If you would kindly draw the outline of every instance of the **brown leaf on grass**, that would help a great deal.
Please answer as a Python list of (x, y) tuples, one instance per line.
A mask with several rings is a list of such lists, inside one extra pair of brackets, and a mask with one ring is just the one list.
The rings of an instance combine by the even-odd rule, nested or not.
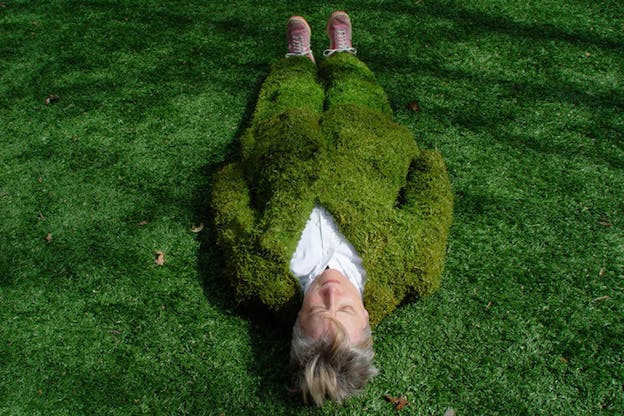
[(612, 227), (612, 224), (608, 221), (605, 219), (600, 219), (597, 223), (605, 227)]
[(415, 101), (411, 101), (408, 105), (408, 109), (409, 109), (414, 112), (419, 112), (420, 110), (420, 108), (417, 102)]
[(147, 225), (149, 222), (145, 220), (142, 221), (137, 224), (140, 226), (142, 226)]
[(389, 395), (385, 395), (384, 398), (394, 405), (396, 410), (399, 411), (403, 409), (409, 403), (405, 397), (403, 396), (398, 397), (394, 397)]
[(455, 416), (456, 414), (455, 410), (451, 408), (447, 408), (444, 414), (444, 416)]
[(194, 225), (191, 227), (191, 231), (194, 233), (198, 233), (202, 231), (203, 230), (205, 226), (204, 223), (200, 223), (199, 225)]
[(47, 233), (46, 238), (45, 236), (45, 240), (46, 240), (48, 244), (50, 244), (52, 240), (52, 236), (51, 233)]
[(165, 262), (165, 253), (161, 251), (156, 251), (156, 259), (155, 261), (156, 265), (161, 266), (163, 266)]
[(58, 102), (60, 99), (60, 97), (56, 95), (48, 95), (45, 100), (45, 104), (48, 105)]
[(395, 409), (398, 411), (402, 410), (409, 402), (407, 401), (405, 397), (401, 397), (400, 401), (399, 402), (396, 406)]
[(604, 301), (610, 299), (610, 296), (606, 295), (605, 296), (599, 297), (592, 300), (592, 302), (597, 302)]
[(389, 395), (385, 395), (384, 398), (388, 401), (393, 404), (397, 404), (399, 400), (399, 398), (398, 397), (394, 397)]
[(607, 270), (603, 267), (602, 267), (599, 272), (599, 276), (602, 276), (600, 277), (604, 276), (604, 275), (606, 271)]

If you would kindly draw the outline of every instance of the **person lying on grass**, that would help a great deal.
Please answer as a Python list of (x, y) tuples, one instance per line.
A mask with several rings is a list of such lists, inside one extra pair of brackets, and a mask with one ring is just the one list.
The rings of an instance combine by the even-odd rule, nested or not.
[(410, 131), (393, 122), (389, 101), (368, 67), (356, 58), (351, 42), (351, 22), (346, 12), (335, 12), (326, 23), (330, 46), (318, 68), (310, 47), (310, 27), (301, 16), (290, 17), (287, 27), (289, 54), (274, 64), (261, 89), (250, 127), (242, 134), (239, 158), (223, 167), (214, 178), (212, 201), (216, 231), (237, 300), (245, 304), (260, 304), (282, 317), (297, 317), (294, 324), (291, 357), (296, 388), (302, 392), (304, 400), (320, 405), (328, 398), (337, 402), (358, 393), (374, 375), (371, 328), (404, 300), (427, 295), (439, 287), (452, 213), (452, 196), (447, 171), (438, 151), (419, 149)]

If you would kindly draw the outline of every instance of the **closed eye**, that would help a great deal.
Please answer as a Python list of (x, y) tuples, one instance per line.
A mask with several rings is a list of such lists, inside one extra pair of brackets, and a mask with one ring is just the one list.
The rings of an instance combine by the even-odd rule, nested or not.
[[(310, 308), (308, 312), (311, 315), (325, 314), (328, 312), (327, 308), (320, 306)], [(344, 306), (337, 310), (340, 312), (350, 314), (355, 314), (355, 309), (351, 306)]]
[(309, 312), (311, 314), (316, 314), (323, 313), (327, 312), (327, 309), (323, 307), (319, 306), (318, 306), (310, 309)]

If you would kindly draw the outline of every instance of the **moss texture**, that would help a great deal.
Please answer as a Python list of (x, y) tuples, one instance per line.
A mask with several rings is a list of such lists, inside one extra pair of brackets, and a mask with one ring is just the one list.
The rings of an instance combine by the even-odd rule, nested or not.
[(374, 325), (405, 300), (430, 294), (440, 286), (448, 233), (452, 217), (452, 192), (444, 163), (438, 151), (419, 149), (410, 131), (394, 122), (387, 97), (366, 65), (350, 54), (335, 54), (317, 67), (305, 58), (284, 59), (275, 63), (261, 90), (251, 125), (241, 138), (241, 157), (222, 168), (215, 177), (212, 204), (219, 244), (224, 252), (229, 274), (239, 302), (254, 304), (259, 302), (278, 314), (287, 315), (296, 311), (301, 299), (298, 281), (289, 273), (289, 261), (312, 209), (318, 203), (325, 207), (334, 217), (341, 231), (354, 246), (363, 259), (368, 278), (364, 293), (364, 301)]

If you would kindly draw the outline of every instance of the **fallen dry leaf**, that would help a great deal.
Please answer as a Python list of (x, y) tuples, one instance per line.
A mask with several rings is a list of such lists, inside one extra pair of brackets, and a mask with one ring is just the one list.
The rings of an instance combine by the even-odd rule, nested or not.
[(204, 223), (200, 223), (199, 225), (194, 225), (191, 227), (191, 231), (194, 233), (198, 233), (202, 231), (204, 228)]
[(51, 233), (48, 233), (45, 238), (45, 239), (49, 245), (50, 242), (51, 244), (52, 238), (52, 237)]
[(409, 404), (407, 400), (403, 397), (402, 396), (399, 402), (396, 406), (395, 409), (398, 411), (402, 410), (407, 404)]
[(45, 100), (45, 104), (47, 105), (58, 102), (60, 99), (60, 97), (56, 95), (49, 95)]
[(604, 275), (606, 271), (607, 270), (603, 267), (604, 268), (601, 268), (599, 272), (599, 276), (602, 276), (600, 277), (604, 276)]
[(420, 110), (420, 108), (417, 102), (415, 101), (411, 101), (408, 105), (408, 109), (409, 109), (414, 112), (419, 112)]
[(405, 397), (403, 396), (398, 397), (394, 397), (389, 395), (385, 395), (384, 398), (394, 405), (396, 410), (399, 411), (403, 409), (409, 403)]
[(594, 302), (598, 302), (610, 299), (610, 296), (606, 295), (606, 296), (599, 297), (592, 300)]
[(163, 266), (165, 262), (165, 253), (161, 251), (156, 251), (156, 258), (155, 263), (159, 266)]
[(601, 219), (597, 222), (601, 225), (605, 227), (612, 227), (612, 224), (608, 221), (604, 219)]
[(398, 397), (394, 397), (389, 395), (385, 395), (384, 398), (388, 401), (394, 404), (398, 403), (399, 399)]
[(147, 225), (149, 222), (145, 220), (142, 221), (137, 224), (140, 226), (142, 226)]
[(455, 416), (456, 414), (455, 410), (451, 408), (447, 408), (444, 414), (444, 416)]

